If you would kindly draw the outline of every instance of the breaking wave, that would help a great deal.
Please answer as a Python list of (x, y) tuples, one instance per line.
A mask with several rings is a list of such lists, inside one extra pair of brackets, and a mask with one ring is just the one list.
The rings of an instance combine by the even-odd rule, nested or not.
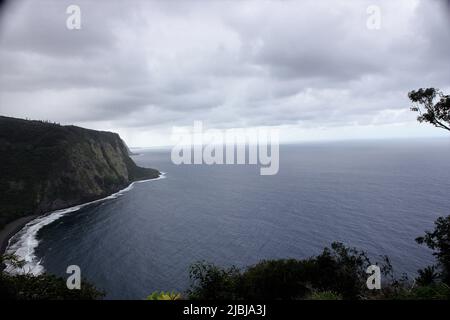
[(138, 181), (132, 183), (127, 187), (119, 191), (104, 198), (75, 206), (50, 212), (33, 220), (28, 223), (17, 233), (9, 240), (5, 253), (16, 256), (23, 264), (20, 268), (9, 262), (5, 262), (6, 267), (4, 271), (10, 274), (28, 274), (39, 275), (43, 273), (45, 269), (38, 258), (35, 254), (35, 251), (39, 244), (37, 237), (38, 231), (69, 213), (77, 211), (89, 205), (117, 198), (132, 189), (135, 184), (164, 179), (166, 173), (161, 172), (161, 174), (158, 178)]

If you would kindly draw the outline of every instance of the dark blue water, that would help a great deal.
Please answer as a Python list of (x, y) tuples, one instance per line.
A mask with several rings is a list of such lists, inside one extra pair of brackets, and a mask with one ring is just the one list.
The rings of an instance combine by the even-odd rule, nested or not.
[(107, 292), (107, 298), (142, 299), (155, 290), (186, 290), (189, 284), (188, 266), (195, 261), (206, 260), (224, 266), (246, 266), (268, 258), (303, 258), (320, 253), (323, 247), (334, 241), (340, 241), (367, 251), (373, 257), (384, 254), (389, 255), (396, 271), (414, 274), (417, 269), (432, 263), (431, 252), (416, 244), (414, 239), (430, 229), (438, 216), (450, 214), (450, 139), (436, 140), (347, 142), (293, 145), (280, 147), (280, 172), (274, 176), (259, 176), (259, 167), (244, 165), (171, 165), (169, 151), (159, 150), (147, 151), (134, 158), (138, 164), (156, 168), (167, 173), (166, 179), (135, 185), (134, 189), (119, 198), (91, 206), (69, 215), (43, 228), (39, 234), (40, 243), (37, 252), (48, 272), (64, 276), (67, 265), (80, 265), (83, 276)]

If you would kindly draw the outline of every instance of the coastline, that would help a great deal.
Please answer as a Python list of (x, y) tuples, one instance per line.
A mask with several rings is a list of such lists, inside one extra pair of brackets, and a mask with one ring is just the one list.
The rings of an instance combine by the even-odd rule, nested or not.
[(29, 222), (33, 220), (39, 216), (40, 215), (31, 215), (23, 217), (22, 217), (15, 220), (5, 225), (0, 231), (0, 255), (3, 255), (8, 245), (9, 241), (10, 237), (11, 238), (18, 232)]
[[(30, 222), (36, 220), (39, 225), (42, 225), (34, 231), (35, 235), (39, 229), (44, 226), (60, 218), (69, 212), (77, 211), (86, 206), (95, 203), (107, 200), (114, 199), (133, 188), (136, 183), (141, 183), (163, 179), (165, 178), (165, 172), (160, 172), (158, 177), (149, 179), (137, 180), (132, 182), (126, 187), (114, 193), (102, 198), (70, 207), (54, 211), (39, 215), (31, 215), (17, 219), (7, 224), (4, 228), (0, 230), (0, 256), (3, 255), (8, 247), (10, 239), (21, 230)], [(2, 264), (0, 266), (0, 273), (4, 270), (6, 266)], [(30, 251), (33, 253), (34, 249)], [(30, 228), (36, 228), (34, 226)]]

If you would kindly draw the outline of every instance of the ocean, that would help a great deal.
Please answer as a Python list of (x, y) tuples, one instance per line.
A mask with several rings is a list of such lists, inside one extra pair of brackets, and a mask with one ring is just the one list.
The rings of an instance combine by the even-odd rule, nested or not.
[(450, 139), (321, 142), (280, 146), (280, 167), (277, 175), (261, 177), (258, 165), (175, 165), (170, 162), (170, 149), (140, 149), (134, 159), (139, 165), (155, 168), (166, 173), (161, 179), (133, 184), (126, 190), (104, 200), (58, 212), (30, 224), (12, 239), (8, 251), (27, 257), (29, 267), (36, 273), (44, 271), (65, 277), (68, 265), (79, 265), (83, 277), (105, 291), (107, 299), (143, 299), (154, 291), (185, 291), (189, 286), (189, 266), (194, 262), (204, 260), (222, 266), (249, 266), (263, 259), (290, 258), (305, 258), (321, 253), (322, 249), (335, 241), (364, 250), (376, 261), (380, 255), (388, 255), (397, 274), (406, 273), (413, 278), (417, 270), (434, 262), (430, 250), (415, 243), (414, 239), (433, 227), (433, 222), (437, 217), (450, 214)]

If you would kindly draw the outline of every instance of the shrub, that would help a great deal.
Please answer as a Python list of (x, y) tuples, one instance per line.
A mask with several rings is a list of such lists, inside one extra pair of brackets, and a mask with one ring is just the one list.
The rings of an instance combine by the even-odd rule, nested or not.
[(1, 299), (18, 300), (93, 300), (102, 298), (105, 294), (98, 290), (92, 285), (85, 281), (82, 282), (81, 290), (70, 290), (67, 288), (65, 279), (46, 274), (37, 276), (29, 275), (17, 275), (13, 276), (4, 274), (0, 274), (0, 295)]
[(166, 292), (162, 291), (161, 292), (157, 291), (154, 291), (151, 295), (147, 296), (146, 300), (179, 300), (182, 298), (181, 294), (174, 291), (170, 292)]
[(334, 292), (330, 291), (324, 291), (320, 292), (313, 292), (309, 297), (310, 300), (342, 300), (342, 296)]
[[(269, 299), (273, 300), (280, 299), (303, 299), (309, 297), (316, 292), (331, 292), (345, 299), (357, 299), (370, 294), (366, 286), (367, 275), (366, 270), (368, 266), (372, 264), (364, 252), (351, 248), (346, 247), (341, 243), (333, 243), (330, 248), (325, 248), (319, 256), (301, 260), (291, 259), (265, 260), (243, 271), (233, 267), (226, 269), (204, 262), (199, 262), (191, 266), (190, 276), (192, 283), (188, 295), (190, 299), (210, 299), (214, 300), (233, 299)], [(392, 269), (388, 261), (381, 266), (383, 273), (388, 274)]]

